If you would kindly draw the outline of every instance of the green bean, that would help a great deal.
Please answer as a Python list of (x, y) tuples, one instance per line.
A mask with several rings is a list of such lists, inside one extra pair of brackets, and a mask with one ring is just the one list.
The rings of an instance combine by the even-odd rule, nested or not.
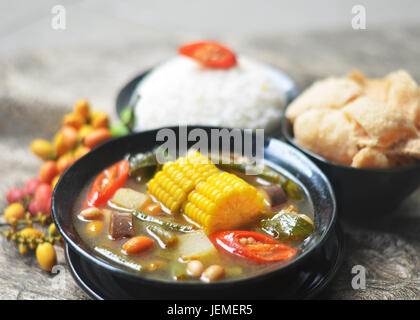
[[(280, 184), (290, 198), (294, 200), (302, 200), (303, 198), (302, 192), (298, 185), (291, 180), (285, 178), (280, 174), (268, 167), (264, 167), (260, 173), (259, 171), (260, 169), (253, 165), (249, 163), (245, 162), (233, 163), (235, 162), (222, 163), (223, 161), (218, 164), (219, 168), (226, 169), (235, 170), (244, 173), (249, 172), (253, 172), (257, 173), (256, 176), (270, 182)], [(226, 162), (226, 159), (223, 160)]]
[(139, 272), (143, 270), (143, 266), (140, 264), (117, 252), (107, 247), (103, 246), (96, 246), (94, 249), (95, 251), (104, 257), (118, 264), (128, 268), (137, 272)]
[(147, 230), (155, 235), (165, 246), (166, 247), (171, 246), (177, 243), (178, 239), (176, 235), (175, 234), (171, 232), (166, 230), (160, 226), (156, 224), (152, 223), (148, 223), (146, 227)]
[(133, 213), (134, 217), (142, 221), (151, 222), (159, 225), (165, 228), (166, 229), (173, 231), (186, 232), (190, 232), (195, 230), (195, 227), (191, 225), (185, 225), (161, 219), (158, 218), (144, 213), (140, 211), (136, 211), (134, 212)]
[(277, 183), (284, 183), (285, 179), (282, 175), (276, 172), (268, 167), (264, 167), (262, 170), (254, 165), (245, 162), (235, 163), (233, 162), (223, 163), (223, 161), (216, 165), (222, 169), (234, 170), (238, 171), (242, 173), (255, 173), (256, 176), (270, 182)]

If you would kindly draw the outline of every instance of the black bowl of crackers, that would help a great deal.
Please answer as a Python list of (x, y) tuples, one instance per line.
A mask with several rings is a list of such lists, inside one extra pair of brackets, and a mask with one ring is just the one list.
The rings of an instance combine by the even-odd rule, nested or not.
[(420, 88), (408, 72), (401, 70), (390, 73), (384, 78), (367, 78), (356, 70), (344, 77), (332, 77), (315, 82), (289, 105), (282, 120), (282, 133), (287, 142), (302, 151), (321, 168), (330, 180), (336, 193), (339, 214), (348, 218), (381, 216), (394, 212), (401, 202), (420, 186)]

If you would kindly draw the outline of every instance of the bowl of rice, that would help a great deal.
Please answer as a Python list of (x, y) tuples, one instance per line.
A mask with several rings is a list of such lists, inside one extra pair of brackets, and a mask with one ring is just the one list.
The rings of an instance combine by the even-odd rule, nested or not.
[[(176, 125), (203, 125), (227, 127), (246, 129), (263, 129), (267, 132), (273, 134), (279, 130), (284, 107), (298, 94), (298, 89), (291, 78), (276, 68), (243, 56), (236, 56), (236, 63), (228, 68), (209, 68), (191, 58), (179, 55), (157, 66), (148, 72), (139, 76), (122, 90), (117, 100), (117, 108), (122, 109), (128, 105), (131, 99), (134, 113), (133, 131), (140, 131)], [(131, 96), (125, 100), (122, 94)]]

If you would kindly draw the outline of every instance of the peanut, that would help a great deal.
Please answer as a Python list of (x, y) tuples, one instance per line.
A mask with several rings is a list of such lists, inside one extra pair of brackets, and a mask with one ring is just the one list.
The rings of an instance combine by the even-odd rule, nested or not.
[(122, 247), (123, 252), (130, 255), (139, 254), (144, 252), (152, 248), (154, 244), (154, 240), (148, 237), (144, 236), (137, 236), (130, 239), (126, 242), (124, 244)]

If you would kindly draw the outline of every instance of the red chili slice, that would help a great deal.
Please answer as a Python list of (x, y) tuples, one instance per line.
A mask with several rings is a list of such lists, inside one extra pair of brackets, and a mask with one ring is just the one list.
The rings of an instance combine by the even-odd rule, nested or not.
[[(268, 262), (288, 259), (294, 256), (297, 252), (297, 250), (287, 245), (277, 241), (266, 235), (257, 232), (247, 231), (221, 231), (223, 232), (218, 232), (210, 236), (213, 242), (221, 248), (233, 254), (257, 261)], [(254, 240), (248, 241), (249, 237)]]
[(189, 57), (197, 61), (206, 67), (211, 68), (227, 69), (232, 67), (236, 65), (237, 61), (234, 52), (218, 43), (214, 42), (206, 41), (201, 42), (197, 42), (188, 44), (181, 46), (178, 50), (179, 54)]
[(112, 197), (116, 190), (123, 186), (128, 176), (129, 172), (129, 164), (128, 160), (122, 160), (118, 162), (102, 171), (96, 178), (93, 183), (89, 191), (87, 198), (85, 202), (84, 207), (98, 207), (103, 205)]

